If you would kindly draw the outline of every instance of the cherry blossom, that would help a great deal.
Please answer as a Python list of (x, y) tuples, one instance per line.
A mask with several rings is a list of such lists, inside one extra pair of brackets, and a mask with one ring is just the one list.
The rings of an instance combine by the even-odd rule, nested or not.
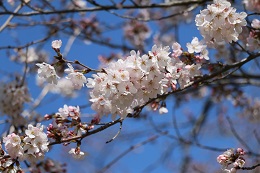
[(252, 23), (251, 24), (252, 27), (256, 29), (260, 29), (260, 20), (256, 19), (253, 19)]
[(13, 0), (7, 0), (7, 1), (12, 7), (15, 3), (15, 1)]
[[(93, 75), (92, 78), (88, 78), (86, 86), (93, 89), (90, 93), (92, 105), (91, 108), (95, 110), (100, 116), (111, 114), (113, 119), (118, 115), (124, 119), (129, 113), (133, 113), (134, 106), (146, 103), (149, 99), (154, 98), (159, 94), (162, 94), (169, 90), (169, 88), (176, 89), (176, 84), (178, 83), (181, 89), (190, 84), (194, 77), (201, 75), (199, 62), (196, 64), (187, 65), (178, 58), (183, 54), (179, 43), (174, 43), (173, 48), (173, 54), (174, 58), (170, 57), (170, 46), (160, 46), (154, 45), (151, 50), (146, 54), (140, 55), (140, 52), (131, 51), (129, 56), (124, 60), (121, 59), (115, 62), (112, 62), (104, 69), (106, 73), (98, 73)], [(204, 45), (195, 38), (194, 38), (191, 44), (188, 44), (188, 48), (196, 49), (196, 53), (201, 53), (200, 58), (208, 59), (208, 53), (206, 49), (206, 45)], [(163, 108), (160, 112), (167, 112)], [(131, 72), (138, 72), (137, 76), (136, 74)]]
[(13, 133), (11, 134), (10, 134), (6, 137), (3, 138), (3, 142), (5, 143), (5, 148), (10, 156), (14, 159), (19, 158), (23, 156), (23, 153), (21, 145), (21, 141), (20, 136), (17, 135)]
[(28, 50), (19, 49), (16, 51), (15, 52), (16, 54), (11, 56), (11, 60), (19, 62), (25, 62), (29, 63), (42, 62), (47, 62), (49, 58), (47, 52), (42, 50), (38, 50), (34, 47), (29, 47)]
[(39, 67), (38, 72), (38, 76), (47, 80), (47, 82), (53, 84), (57, 84), (59, 78), (60, 78), (56, 73), (55, 68), (49, 64), (48, 64), (44, 62), (42, 63), (37, 63), (36, 65)]
[(63, 119), (67, 119), (68, 117), (75, 118), (79, 117), (80, 115), (80, 110), (79, 106), (75, 107), (76, 106), (70, 106), (64, 105), (64, 106), (63, 108), (59, 108), (59, 113), (58, 113)]
[(250, 10), (251, 11), (260, 12), (260, 1), (258, 0), (243, 0), (243, 2), (245, 5), (246, 9)]
[(76, 72), (70, 63), (67, 64), (69, 68), (64, 70), (66, 71), (64, 72), (68, 73), (68, 76), (66, 78), (70, 80), (72, 83), (75, 89), (81, 89), (87, 81), (86, 77), (80, 72)]
[(168, 109), (165, 107), (161, 107), (160, 109), (159, 107), (159, 112), (160, 114), (164, 114), (168, 113)]
[[(256, 68), (247, 68), (247, 62), (254, 60), (256, 65), (260, 47), (260, 21), (254, 17), (260, 14), (260, 0), (245, 0), (241, 1), (249, 13), (240, 12), (231, 5), (236, 3), (230, 0), (213, 0), (212, 5), (205, 1), (198, 3), (193, 3), (171, 0), (164, 0), (161, 4), (150, 0), (143, 0), (112, 2), (101, 2), (90, 1), (90, 6), (86, 8), (88, 1), (80, 0), (61, 1), (62, 5), (54, 4), (49, 1), (43, 4), (39, 1), (32, 3), (28, 0), (18, 2), (9, 0), (2, 3), (3, 15), (7, 16), (0, 30), (5, 29), (4, 34), (17, 27), (41, 25), (49, 29), (45, 37), (40, 37), (36, 40), (22, 42), (17, 36), (10, 35), (16, 39), (16, 43), (24, 43), (23, 45), (9, 44), (0, 47), (16, 54), (9, 59), (23, 65), (23, 75), (10, 75), (17, 79), (11, 82), (7, 80), (0, 83), (0, 112), (3, 117), (3, 123), (8, 123), (8, 128), (5, 132), (0, 149), (0, 172), (65, 172), (63, 165), (44, 157), (52, 145), (61, 144), (65, 146), (75, 143), (75, 148), (70, 147), (68, 153), (76, 159), (82, 159), (87, 153), (81, 151), (81, 145), (85, 144), (83, 139), (107, 129), (113, 125), (120, 123), (119, 131), (109, 142), (115, 139), (121, 130), (123, 120), (129, 117), (134, 117), (138, 122), (142, 118), (148, 119), (149, 114), (141, 111), (147, 107), (161, 114), (170, 113), (165, 104), (172, 95), (176, 101), (171, 108), (179, 108), (190, 100), (190, 96), (198, 98), (205, 103), (203, 114), (209, 112), (212, 100), (220, 102), (223, 96), (231, 100), (234, 105), (243, 107), (238, 115), (246, 116), (253, 121), (259, 121), (260, 99), (245, 99), (240, 84), (247, 86), (251, 84), (258, 86)], [(72, 98), (84, 86), (88, 87), (90, 107), (95, 113), (93, 115), (88, 113), (83, 117), (81, 112), (85, 105), (81, 107), (64, 104), (54, 113), (45, 114), (44, 119), (49, 123), (46, 134), (43, 125), (39, 123), (44, 120), (37, 111), (39, 106), (44, 105), (43, 98), (49, 92)], [(111, 56), (100, 56), (103, 64), (96, 69), (91, 68), (81, 59), (73, 61), (72, 48), (79, 39), (109, 47), (121, 50), (128, 55), (117, 54), (112, 51)], [(260, 165), (246, 166), (245, 151), (241, 148), (227, 150), (215, 158), (222, 168), (222, 172), (235, 173), (239, 170), (254, 170)], [(203, 133), (195, 134), (193, 124), (197, 125), (201, 117), (190, 115), (177, 120), (180, 111), (178, 109), (174, 118), (174, 126), (178, 127), (179, 123), (191, 125), (184, 128), (182, 124), (178, 136), (189, 147), (195, 146), (216, 151), (221, 149), (217, 147), (203, 147), (203, 142), (193, 140), (199, 138)], [(183, 38), (177, 36), (179, 24), (182, 20), (188, 21), (201, 4), (204, 8), (195, 17), (196, 25), (203, 39), (199, 41), (199, 36), (193, 38), (190, 42), (183, 44)], [(62, 36), (67, 42), (64, 55), (60, 51), (62, 44), (62, 40), (55, 40), (51, 42), (51, 47), (55, 52), (53, 64), (48, 64), (48, 55), (40, 49), (44, 47), (44, 42), (52, 37)], [(171, 131), (160, 129), (173, 124), (163, 123), (149, 117), (155, 130), (162, 133), (129, 148), (133, 149), (152, 141), (163, 135), (172, 137)], [(123, 19), (117, 24), (111, 23), (104, 25), (106, 20), (99, 21), (100, 17), (85, 15), (89, 10), (98, 12), (103, 10)], [(37, 71), (37, 85), (42, 87), (42, 91), (36, 101), (31, 98), (27, 84), (32, 81), (26, 78)], [(208, 45), (222, 52), (221, 57), (229, 57), (225, 62), (217, 62), (213, 58), (209, 63), (209, 54)], [(120, 24), (124, 33), (119, 32), (125, 39), (119, 44), (108, 34)], [(236, 126), (241, 124), (231, 120), (229, 125), (236, 139), (245, 146), (247, 141), (240, 134), (236, 135)], [(28, 24), (26, 20), (17, 20), (17, 16), (36, 16), (41, 17), (31, 17)], [(258, 156), (251, 146), (247, 148), (249, 156)], [(196, 168), (199, 172), (203, 167), (194, 167), (186, 164), (188, 172)], [(226, 106), (225, 102), (213, 107), (222, 114), (219, 107)], [(106, 122), (104, 116), (109, 116), (113, 121)], [(167, 12), (159, 14), (161, 6)], [(113, 159), (104, 169), (108, 168), (114, 163)], [(201, 99), (202, 96), (207, 96), (209, 101)], [(21, 170), (20, 166), (28, 166), (25, 170)], [(155, 27), (161, 32), (152, 32)], [(1, 70), (1, 75), (5, 76), (5, 70)], [(255, 130), (253, 135), (257, 138), (258, 134)], [(161, 26), (153, 26), (153, 21)], [(33, 62), (38, 68), (30, 66)], [(182, 45), (174, 40), (181, 40)], [(68, 16), (78, 16), (72, 19)], [(222, 121), (222, 116), (216, 119)], [(193, 114), (198, 112), (197, 107)], [(132, 128), (138, 128), (138, 124)], [(69, 67), (64, 70), (65, 65)], [(124, 23), (125, 18), (129, 19)], [(44, 14), (48, 16), (42, 18)], [(73, 66), (77, 65), (79, 69)]]
[(242, 31), (242, 27), (246, 25), (246, 22), (245, 17), (248, 15), (244, 12), (239, 13), (235, 13), (236, 9), (232, 7), (231, 6), (230, 2), (229, 2), (225, 0), (214, 0), (214, 4), (209, 5), (208, 4), (207, 9), (202, 10), (200, 14), (196, 15), (196, 20), (195, 18), (196, 25), (200, 31), (201, 35), (203, 36), (205, 40), (208, 45), (216, 46), (222, 42), (225, 41), (230, 43), (233, 41), (237, 41), (239, 35)]
[(254, 19), (251, 24), (251, 25), (253, 28), (250, 32), (248, 37), (247, 38), (247, 44), (246, 44), (247, 46), (250, 51), (258, 51), (260, 48), (260, 35), (259, 37), (260, 31), (259, 32), (260, 26), (260, 21), (258, 19)]
[(79, 147), (75, 148), (71, 148), (70, 152), (69, 150), (69, 154), (70, 154), (76, 159), (82, 159), (85, 155), (85, 153), (81, 151)]
[(206, 46), (204, 45), (200, 42), (199, 41), (197, 37), (194, 37), (191, 43), (187, 43), (187, 45), (186, 45), (188, 49), (189, 54), (190, 53), (195, 53), (193, 52), (197, 53), (201, 52)]
[[(230, 149), (226, 151), (222, 154), (217, 157), (217, 162), (222, 165), (222, 168), (224, 172), (233, 173), (235, 173), (237, 169), (239, 169), (243, 167), (245, 163), (245, 159), (242, 157), (245, 153), (243, 149), (241, 148), (237, 148), (236, 150), (232, 149)], [(227, 168), (231, 165), (232, 163), (232, 167), (231, 168)]]
[[(124, 32), (125, 36), (132, 44), (141, 47), (139, 46), (144, 46), (144, 42), (148, 37), (149, 39), (150, 34), (151, 34), (149, 26), (145, 23), (134, 20), (130, 20), (130, 21), (125, 24), (127, 25), (124, 25)], [(140, 15), (143, 16), (143, 14)]]
[(60, 48), (62, 45), (62, 41), (60, 40), (55, 40), (53, 41), (52, 42), (52, 48), (56, 50), (60, 49)]
[(15, 81), (4, 83), (0, 83), (0, 115), (6, 115), (12, 118), (11, 122), (16, 126), (22, 125), (26, 122), (25, 117), (21, 116), (22, 113), (24, 108), (25, 104), (31, 102), (32, 100), (27, 84), (25, 84), (21, 86), (19, 81), (15, 80)]
[(87, 2), (83, 0), (73, 0), (72, 3), (73, 5), (79, 8), (85, 8), (87, 4)]
[(23, 140), (24, 144), (24, 148), (23, 149), (25, 153), (24, 155), (25, 159), (29, 159), (32, 162), (34, 162), (44, 157), (44, 153), (49, 151), (48, 144), (49, 144), (47, 136), (43, 131), (43, 125), (39, 124), (38, 123), (36, 127), (29, 124), (27, 130), (25, 130), (26, 135), (27, 135)]
[(173, 51), (172, 56), (176, 58), (180, 56), (181, 56), (183, 51), (181, 49), (181, 45), (179, 43), (175, 42), (176, 43), (173, 43), (172, 47)]

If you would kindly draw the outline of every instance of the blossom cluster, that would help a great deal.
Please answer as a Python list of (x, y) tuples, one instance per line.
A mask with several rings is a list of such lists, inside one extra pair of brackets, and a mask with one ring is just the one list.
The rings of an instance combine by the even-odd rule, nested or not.
[(31, 100), (31, 96), (30, 96), (28, 87), (24, 84), (22, 85), (16, 80), (9, 83), (0, 83), (0, 113), (3, 115), (7, 115), (13, 117), (14, 122), (12, 122), (16, 125), (21, 124), (23, 123), (18, 120), (22, 120), (21, 118), (17, 119), (18, 115), (19, 117), (23, 110), (24, 103), (32, 101)]
[(67, 64), (69, 68), (64, 70), (66, 71), (64, 72), (68, 73), (68, 76), (66, 78), (71, 81), (74, 87), (74, 89), (81, 89), (87, 81), (85, 75), (84, 77), (83, 73), (75, 71), (73, 67), (69, 62), (68, 64)]
[[(68, 90), (64, 89), (61, 89), (62, 85), (58, 90), (55, 91), (60, 92), (66, 95), (70, 95), (72, 94), (71, 87), (72, 89), (71, 85), (75, 89), (81, 89), (84, 85), (86, 82), (86, 78), (83, 74), (83, 73), (76, 70), (73, 67), (70, 63), (67, 64), (69, 68), (65, 69), (65, 72), (69, 74), (67, 76), (66, 78), (71, 82), (64, 82), (64, 81), (59, 83), (59, 81), (60, 77), (57, 74), (55, 70), (54, 66), (44, 62), (42, 63), (37, 63), (36, 65), (39, 67), (38, 72), (38, 77), (42, 78), (40, 79), (45, 79), (48, 83), (58, 85), (58, 83), (61, 85), (65, 84), (69, 85), (69, 89)], [(58, 55), (58, 56), (62, 56), (60, 53), (60, 49), (62, 45), (62, 41), (60, 40), (54, 40), (52, 43), (52, 48), (55, 50)]]
[[(80, 132), (77, 131), (81, 129), (79, 128), (75, 128), (72, 132), (69, 128), (73, 127), (75, 124), (75, 126), (80, 125), (80, 109), (79, 107), (63, 105), (65, 106), (63, 108), (59, 108), (58, 112), (53, 117), (50, 115), (46, 115), (45, 118), (47, 119), (54, 118), (54, 120), (52, 124), (49, 124), (48, 128), (47, 126), (47, 133), (49, 138), (52, 138), (56, 140), (60, 140), (75, 136)], [(72, 125), (72, 121), (73, 119), (73, 123)]]
[(113, 119), (118, 115), (124, 119), (129, 113), (133, 113), (134, 109), (137, 105), (142, 105), (152, 98), (156, 98), (157, 96), (177, 87), (183, 88), (189, 84), (193, 80), (195, 76), (201, 75), (200, 71), (202, 59), (208, 59), (207, 54), (206, 46), (195, 37), (192, 42), (187, 44), (189, 52), (183, 52), (181, 47), (178, 42), (173, 44), (173, 53), (171, 58), (170, 54), (171, 54), (169, 46), (163, 47), (154, 45), (148, 54), (140, 55), (140, 52), (131, 51), (129, 56), (124, 59), (119, 59), (118, 61), (109, 63), (107, 67), (104, 69), (105, 73), (101, 73), (93, 74), (93, 78), (88, 78), (86, 86), (93, 89), (90, 92), (92, 105), (92, 109), (96, 111), (101, 118), (104, 115), (112, 114)]
[[(88, 130), (92, 129), (93, 127), (90, 123), (90, 125), (82, 123), (80, 117), (80, 109), (79, 107), (71, 106), (64, 105), (63, 108), (59, 108), (58, 112), (54, 115), (46, 115), (45, 118), (48, 119), (54, 118), (54, 120), (52, 124), (51, 124), (47, 127), (47, 131), (48, 137), (53, 139), (57, 141), (65, 140), (66, 139), (70, 139), (74, 137), (80, 136)], [(79, 147), (75, 148), (71, 148), (69, 152), (73, 157), (78, 159), (83, 157), (84, 156), (84, 152), (80, 151)]]
[(247, 98), (243, 100), (246, 100), (246, 106), (243, 107), (243, 110), (238, 113), (238, 115), (242, 116), (240, 117), (244, 117), (246, 118), (250, 121), (252, 122), (256, 122), (258, 123), (260, 122), (260, 118), (259, 114), (260, 110), (260, 99), (258, 98), (252, 98), (248, 97), (250, 98), (244, 97)]
[(44, 157), (44, 153), (49, 151), (48, 144), (49, 144), (47, 136), (43, 131), (43, 125), (37, 124), (37, 126), (36, 127), (30, 124), (29, 124), (27, 129), (25, 131), (25, 135), (24, 137), (20, 137), (20, 136), (14, 133), (10, 134), (6, 137), (2, 138), (5, 145), (5, 148), (11, 159), (19, 159), (20, 161), (27, 160), (31, 162), (32, 163), (34, 163)]
[(151, 34), (150, 30), (147, 24), (145, 23), (134, 20), (130, 20), (124, 27), (124, 34), (126, 38), (127, 39), (134, 45), (140, 47), (140, 46), (144, 46), (145, 40), (149, 38)]
[(26, 172), (30, 172), (29, 171), (33, 173), (64, 173), (68, 172), (66, 170), (66, 164), (63, 164), (57, 161), (53, 160), (52, 160), (48, 158), (49, 159), (47, 159), (40, 163), (42, 164), (32, 165), (27, 169), (23, 169), (25, 173)]
[[(236, 173), (236, 170), (243, 167), (245, 163), (245, 159), (242, 157), (245, 153), (243, 149), (241, 148), (237, 148), (236, 150), (232, 149), (230, 149), (226, 151), (222, 154), (217, 157), (217, 162), (222, 165), (222, 169), (227, 173)], [(228, 167), (231, 163), (232, 165), (232, 166), (229, 170)]]
[(195, 19), (196, 25), (200, 31), (201, 34), (204, 38), (207, 44), (210, 45), (215, 46), (219, 44), (224, 41), (231, 43), (233, 41), (237, 41), (239, 35), (242, 31), (242, 26), (246, 26), (247, 22), (246, 22), (245, 18), (247, 15), (245, 12), (237, 13), (235, 8), (231, 7), (231, 3), (225, 0), (214, 0), (214, 4), (209, 5), (206, 7), (208, 8), (201, 11), (200, 14), (197, 14)]
[(15, 50), (16, 54), (11, 56), (11, 60), (19, 62), (22, 62), (33, 63), (41, 61), (48, 61), (49, 58), (47, 52), (41, 50), (37, 50), (37, 49), (33, 47), (29, 47), (28, 50), (25, 51), (22, 49)]
[(260, 0), (243, 0), (243, 2), (245, 5), (246, 9), (251, 11), (260, 12)]

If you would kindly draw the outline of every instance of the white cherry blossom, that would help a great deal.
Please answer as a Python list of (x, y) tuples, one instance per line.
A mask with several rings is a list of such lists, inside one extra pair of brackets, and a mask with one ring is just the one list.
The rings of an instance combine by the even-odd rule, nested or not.
[(64, 70), (66, 71), (64, 72), (68, 73), (68, 76), (66, 78), (70, 80), (73, 84), (74, 88), (79, 90), (80, 89), (82, 88), (87, 81), (86, 77), (80, 72), (76, 72), (70, 63), (67, 64), (69, 68)]
[(53, 41), (52, 42), (52, 48), (55, 49), (60, 49), (60, 48), (62, 45), (62, 41), (60, 40), (55, 40)]
[(58, 111), (60, 112), (56, 113), (64, 119), (67, 119), (69, 117), (75, 118), (80, 116), (80, 110), (79, 106), (75, 107), (76, 106), (68, 106), (65, 104), (63, 108), (59, 108)]
[[(113, 119), (118, 115), (124, 119), (129, 113), (133, 113), (135, 106), (145, 104), (150, 99), (155, 98), (159, 95), (171, 89), (176, 89), (178, 82), (181, 89), (185, 87), (195, 76), (200, 75), (200, 65), (198, 61), (197, 64), (187, 65), (178, 58), (182, 55), (182, 50), (179, 43), (174, 43), (172, 58), (170, 55), (169, 46), (165, 47), (153, 45), (152, 50), (146, 54), (140, 55), (140, 52), (131, 51), (129, 56), (123, 59), (117, 60), (119, 61), (109, 63), (104, 70), (107, 73), (97, 73), (87, 80), (86, 87), (91, 88), (90, 95), (90, 102), (92, 102), (91, 108), (96, 111), (100, 117), (111, 114)], [(193, 50), (199, 58), (200, 59), (209, 59), (207, 50), (205, 45), (196, 38), (194, 38), (193, 42), (189, 45)]]
[(207, 44), (212, 46), (216, 46), (222, 42), (224, 41), (228, 42), (237, 41), (239, 35), (242, 31), (242, 26), (246, 26), (246, 22), (245, 18), (247, 15), (245, 12), (237, 13), (235, 8), (231, 7), (231, 3), (225, 0), (214, 0), (213, 4), (207, 6), (207, 9), (202, 10), (196, 17), (195, 21), (197, 26), (200, 31), (201, 34), (204, 38)]
[(252, 23), (251, 24), (252, 27), (256, 29), (260, 29), (260, 20), (256, 19), (253, 19)]
[(201, 42), (200, 43), (197, 37), (194, 37), (192, 41), (190, 42), (192, 43), (187, 43), (187, 45), (186, 45), (188, 49), (189, 54), (190, 53), (195, 53), (193, 52), (197, 53), (201, 52), (205, 47)]
[(21, 158), (23, 155), (23, 153), (21, 145), (21, 140), (20, 136), (19, 136), (14, 133), (13, 133), (11, 134), (10, 134), (6, 137), (3, 138), (3, 142), (5, 143), (5, 148), (10, 156), (10, 157), (14, 159), (19, 158)]
[(161, 107), (160, 109), (159, 107), (159, 112), (160, 114), (164, 114), (168, 113), (168, 109), (165, 107)]
[(79, 149), (81, 148), (76, 147), (78, 148), (71, 148), (70, 152), (69, 150), (69, 154), (70, 154), (76, 159), (82, 159), (85, 155), (86, 154)]
[(173, 43), (172, 47), (173, 51), (172, 56), (176, 58), (180, 56), (181, 56), (183, 51), (182, 52), (181, 45), (179, 43), (175, 42), (176, 43)]
[(35, 64), (39, 67), (38, 71), (38, 75), (41, 79), (42, 78), (46, 79), (48, 83), (55, 84), (57, 84), (59, 78), (60, 78), (56, 73), (55, 68), (49, 64), (48, 64), (44, 62), (43, 63), (39, 63)]

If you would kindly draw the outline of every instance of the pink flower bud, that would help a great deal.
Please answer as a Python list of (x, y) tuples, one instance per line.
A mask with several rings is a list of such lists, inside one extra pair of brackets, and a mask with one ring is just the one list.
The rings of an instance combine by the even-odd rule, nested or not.
[(237, 148), (237, 153), (241, 154), (239, 155), (244, 155), (245, 153), (245, 151), (241, 148)]

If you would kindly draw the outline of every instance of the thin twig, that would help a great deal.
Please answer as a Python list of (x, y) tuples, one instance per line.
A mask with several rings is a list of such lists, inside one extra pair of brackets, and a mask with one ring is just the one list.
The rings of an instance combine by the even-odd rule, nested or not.
[(120, 127), (117, 133), (114, 137), (107, 141), (105, 142), (108, 143), (109, 143), (113, 141), (120, 133), (122, 128), (122, 125), (123, 119), (121, 119), (122, 121), (120, 121)]
[(240, 137), (236, 131), (230, 118), (228, 116), (226, 117), (230, 126), (230, 128), (233, 134), (236, 138), (243, 146), (247, 148), (247, 150), (252, 151), (245, 141)]
[(25, 56), (26, 56), (25, 62), (25, 66), (22, 80), (20, 86), (23, 86), (25, 81), (26, 76), (28, 67), (28, 61), (27, 63), (28, 59), (28, 47), (26, 47), (26, 52)]
[(169, 15), (157, 18), (148, 18), (134, 17), (126, 15), (121, 15), (115, 12), (110, 10), (109, 13), (110, 13), (118, 17), (122, 18), (135, 20), (140, 21), (146, 22), (153, 21), (162, 20), (174, 17), (180, 15), (184, 14), (185, 13), (190, 12), (199, 6), (199, 4), (196, 4), (186, 9), (176, 13)]
[(106, 171), (117, 162), (123, 157), (127, 154), (133, 150), (142, 146), (155, 140), (159, 138), (161, 136), (157, 135), (154, 135), (156, 136), (153, 136), (135, 145), (131, 146), (126, 150), (119, 155), (110, 162), (101, 170), (100, 169), (99, 173), (107, 172)]
[(49, 85), (51, 84), (49, 84), (45, 86), (44, 87), (41, 92), (39, 96), (35, 100), (31, 109), (32, 110), (33, 110), (38, 107), (41, 103), (41, 102), (47, 94), (49, 92), (49, 88), (50, 86)]
[(5, 22), (0, 28), (0, 32), (2, 32), (10, 22), (13, 18), (14, 16), (14, 14), (16, 14), (23, 6), (24, 5), (23, 2), (22, 3), (18, 5), (16, 9), (15, 9), (13, 13), (15, 13), (13, 14), (11, 14)]

